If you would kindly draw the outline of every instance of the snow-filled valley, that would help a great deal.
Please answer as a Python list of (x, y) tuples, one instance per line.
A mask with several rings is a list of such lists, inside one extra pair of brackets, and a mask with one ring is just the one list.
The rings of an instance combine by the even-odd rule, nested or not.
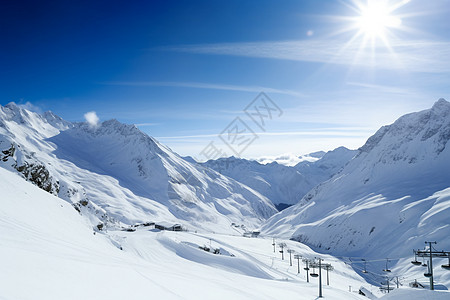
[(201, 164), (224, 175), (234, 179), (250, 187), (270, 199), (276, 206), (280, 210), (288, 206), (295, 204), (308, 192), (318, 184), (329, 179), (343, 167), (357, 154), (357, 150), (350, 150), (344, 147), (340, 147), (326, 153), (313, 153), (306, 157), (316, 157), (316, 160), (304, 160), (293, 166), (287, 166), (273, 162), (268, 164), (264, 164), (254, 161), (232, 157), (208, 161)]
[[(448, 169), (450, 165), (450, 104), (441, 98), (431, 109), (403, 116), (393, 124), (381, 128), (358, 151), (341, 147), (329, 152), (314, 153), (293, 166), (231, 158), (224, 158), (202, 164), (184, 159), (134, 126), (111, 120), (96, 124), (67, 122), (51, 112), (40, 114), (21, 108), (13, 103), (0, 107), (0, 295), (0, 299), (123, 299), (151, 296), (156, 299), (315, 299), (318, 295), (318, 279), (310, 276), (307, 282), (304, 260), (321, 259), (335, 268), (330, 273), (330, 285), (323, 279), (323, 295), (330, 299), (363, 299), (382, 297), (379, 286), (388, 276), (391, 287), (398, 279), (402, 288), (394, 290), (399, 299), (449, 299), (450, 293), (446, 291), (429, 292), (408, 287), (415, 279), (426, 288), (428, 279), (424, 278), (424, 268), (411, 265), (412, 249), (424, 249), (424, 241), (437, 240), (436, 249), (450, 251), (450, 179)], [(437, 289), (446, 290), (450, 285), (450, 272), (440, 267), (448, 259), (438, 258), (435, 262), (435, 282)], [(159, 226), (168, 227), (180, 224), (182, 231), (160, 230)], [(281, 204), (293, 205), (279, 212), (275, 207)], [(290, 263), (289, 254), (302, 256), (297, 260)], [(284, 243), (283, 260), (280, 252)], [(360, 289), (367, 297), (357, 293)]]
[[(0, 299), (133, 299), (150, 297), (154, 299), (273, 299), (280, 297), (287, 299), (314, 299), (318, 293), (317, 279), (313, 278), (307, 284), (304, 269), (297, 275), (297, 265), (290, 266), (288, 256), (282, 261), (278, 252), (274, 254), (271, 238), (248, 238), (236, 235), (214, 234), (210, 232), (174, 232), (154, 230), (143, 228), (134, 232), (114, 231), (93, 234), (92, 228), (68, 203), (24, 181), (17, 175), (0, 168), (2, 199), (0, 210), (0, 264), (2, 268), (0, 275)], [(321, 257), (327, 262), (332, 263), (336, 270), (330, 273), (330, 287), (324, 282), (323, 294), (330, 299), (365, 299), (355, 293), (347, 291), (350, 284), (356, 291), (362, 286), (376, 291), (349, 267), (332, 256), (315, 253), (306, 246), (296, 242), (285, 240), (288, 246), (302, 256), (310, 258)], [(219, 255), (198, 248), (205, 246), (221, 249)]]

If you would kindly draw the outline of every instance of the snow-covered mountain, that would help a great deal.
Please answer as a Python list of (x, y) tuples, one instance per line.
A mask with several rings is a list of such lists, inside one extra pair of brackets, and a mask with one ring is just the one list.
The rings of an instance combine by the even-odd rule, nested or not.
[(163, 221), (180, 223), (186, 227), (206, 229), (217, 231), (232, 231), (231, 223), (241, 224), (253, 228), (259, 226), (263, 220), (274, 214), (276, 210), (272, 203), (265, 197), (244, 185), (207, 168), (187, 162), (152, 138), (141, 132), (133, 125), (126, 125), (112, 119), (94, 126), (87, 123), (71, 123), (64, 120), (50, 112), (39, 114), (28, 111), (11, 103), (0, 108), (0, 166), (19, 173), (28, 180), (45, 190), (73, 204), (76, 209), (89, 218), (93, 225), (102, 223), (108, 226), (125, 225), (151, 221)]
[[(130, 299), (163, 299), (167, 300), (226, 299), (246, 300), (261, 299), (312, 299), (317, 297), (317, 279), (310, 278), (310, 282), (306, 283), (306, 274), (303, 270), (297, 275), (297, 265), (290, 266), (289, 259), (282, 260), (278, 252), (273, 252), (272, 238), (251, 238), (213, 233), (179, 232), (162, 231), (140, 227), (134, 232), (118, 230), (101, 231), (93, 235), (92, 228), (73, 208), (70, 204), (38, 188), (12, 172), (0, 168), (0, 185), (1, 199), (0, 214), (0, 300), (43, 300), (54, 299), (75, 300), (84, 299), (88, 300), (101, 299), (117, 300)], [(366, 299), (356, 293), (349, 293), (346, 286), (351, 285), (357, 289), (361, 286), (376, 292), (376, 288), (369, 285), (346, 264), (329, 255), (320, 255), (304, 245), (292, 241), (276, 240), (284, 243), (298, 254), (312, 259), (319, 256), (328, 262), (332, 262), (335, 269), (331, 274), (330, 286), (324, 287), (324, 295), (329, 299)], [(206, 245), (217, 250), (220, 254), (205, 250)]]
[[(317, 249), (339, 255), (372, 258), (389, 257), (398, 258), (411, 256), (412, 249), (422, 249), (425, 241), (438, 241), (438, 249), (450, 249), (450, 243), (450, 174), (449, 170), (450, 164), (450, 103), (441, 98), (431, 109), (403, 116), (391, 125), (382, 127), (359, 149), (359, 154), (353, 159), (335, 176), (312, 190), (297, 204), (275, 215), (264, 226), (262, 231), (268, 234), (280, 235), (304, 242)], [(450, 275), (440, 278), (450, 282)], [(403, 266), (404, 273), (407, 267)]]
[[(345, 147), (339, 147), (335, 149), (327, 152), (321, 155), (319, 159), (312, 161), (305, 160), (297, 164), (294, 168), (299, 172), (309, 179), (308, 180), (315, 184), (311, 188), (331, 178), (335, 174), (341, 170), (349, 161), (353, 159), (358, 152), (357, 150), (351, 150)], [(303, 193), (302, 197), (305, 195)]]
[(316, 152), (315, 152), (299, 156), (290, 153), (277, 156), (263, 156), (256, 159), (255, 160), (260, 163), (263, 164), (268, 164), (274, 162), (275, 162), (282, 165), (290, 166), (294, 166), (299, 163), (302, 162), (313, 162), (318, 160), (324, 156), (326, 152), (322, 151), (318, 151)]
[(297, 203), (305, 194), (318, 184), (328, 179), (343, 167), (356, 154), (357, 150), (350, 150), (344, 147), (341, 147), (327, 153), (318, 152), (307, 156), (316, 158), (312, 160), (304, 160), (293, 167), (287, 166), (274, 162), (267, 164), (262, 164), (256, 161), (243, 159), (232, 157), (207, 161), (201, 165), (205, 166), (245, 184), (270, 199), (276, 206), (280, 210)]

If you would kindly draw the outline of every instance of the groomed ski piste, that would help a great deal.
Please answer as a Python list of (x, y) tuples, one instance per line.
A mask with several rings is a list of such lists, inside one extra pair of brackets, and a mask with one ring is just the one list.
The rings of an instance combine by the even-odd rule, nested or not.
[[(318, 294), (318, 278), (310, 278), (310, 283), (306, 282), (303, 266), (298, 275), (296, 261), (290, 266), (288, 252), (282, 261), (278, 251), (273, 253), (272, 238), (251, 238), (210, 233), (173, 232), (142, 228), (134, 232), (119, 231), (94, 234), (92, 229), (70, 204), (38, 188), (15, 174), (0, 168), (2, 203), (0, 207), (0, 299), (14, 300), (19, 299), (142, 299), (240, 299), (314, 299)], [(330, 256), (321, 256), (300, 243), (277, 240), (285, 243), (298, 254), (308, 258), (323, 257), (325, 262), (331, 262), (336, 270), (330, 273), (330, 286), (326, 286), (325, 275), (323, 293), (328, 299), (365, 299), (354, 292), (349, 292), (349, 284), (357, 291), (361, 285), (376, 291), (349, 267)], [(204, 251), (198, 247), (209, 246), (213, 249), (220, 249), (220, 255)]]
[[(306, 273), (301, 262), (299, 275), (297, 261), (293, 259), (291, 267), (288, 252), (282, 260), (277, 246), (274, 254), (272, 237), (251, 238), (207, 232), (172, 232), (140, 227), (134, 232), (121, 231), (95, 232), (85, 219), (68, 203), (40, 189), (11, 172), (0, 168), (0, 187), (2, 191), (2, 204), (0, 208), (0, 300), (31, 299), (236, 299), (316, 299), (318, 295), (318, 279), (310, 276), (310, 283), (306, 282)], [(358, 290), (363, 287), (377, 296), (382, 296), (377, 287), (369, 285), (349, 266), (332, 256), (316, 253), (306, 246), (298, 242), (275, 239), (277, 244), (283, 242), (297, 254), (310, 259), (317, 257), (323, 258), (325, 263), (331, 263), (335, 270), (329, 273), (330, 286), (326, 286), (326, 272), (322, 270), (323, 296), (328, 299), (369, 299), (358, 294)], [(450, 293), (421, 291), (421, 295), (432, 295), (436, 299), (448, 299)], [(200, 248), (220, 249), (218, 255)], [(403, 296), (411, 299), (411, 289), (407, 289)]]

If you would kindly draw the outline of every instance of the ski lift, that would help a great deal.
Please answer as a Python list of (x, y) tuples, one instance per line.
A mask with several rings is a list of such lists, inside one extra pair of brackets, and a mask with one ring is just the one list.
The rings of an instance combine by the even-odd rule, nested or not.
[(428, 267), (428, 270), (425, 274), (424, 272), (424, 276), (428, 278), (433, 276), (432, 275), (429, 265)]
[(367, 261), (365, 259), (361, 259), (364, 261), (364, 271), (363, 269), (362, 273), (368, 273), (366, 269), (366, 267)]
[(449, 261), (448, 264), (441, 265), (442, 268), (448, 270), (450, 270), (450, 256), (448, 257)]
[(385, 269), (382, 270), (385, 272), (392, 272), (390, 271), (392, 270), (388, 269), (388, 265), (389, 259), (386, 259), (386, 265)]
[(310, 274), (311, 277), (318, 277), (318, 275), (319, 274), (315, 273), (315, 266), (313, 266), (313, 270)]
[(423, 262), (421, 266), (426, 267), (427, 267), (427, 263), (426, 265), (425, 261), (423, 257)]
[(415, 252), (415, 257), (414, 261), (412, 261), (410, 262), (414, 265), (417, 265), (418, 266), (422, 264), (418, 261), (417, 260), (417, 255)]
[(311, 269), (307, 267), (306, 267), (302, 269), (306, 270), (304, 271), (309, 271)]

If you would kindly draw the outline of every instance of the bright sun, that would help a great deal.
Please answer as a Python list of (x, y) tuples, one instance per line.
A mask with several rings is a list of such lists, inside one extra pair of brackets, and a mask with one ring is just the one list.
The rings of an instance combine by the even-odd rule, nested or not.
[(356, 32), (351, 39), (347, 42), (346, 47), (358, 41), (361, 41), (359, 48), (362, 51), (368, 47), (374, 52), (380, 49), (380, 45), (383, 45), (392, 52), (391, 39), (396, 38), (395, 31), (407, 31), (405, 27), (402, 23), (402, 19), (410, 16), (398, 14), (398, 10), (410, 2), (412, 0), (349, 0), (349, 2), (342, 2), (356, 14), (352, 16), (342, 17), (337, 17), (337, 20), (344, 20), (348, 22), (346, 27), (338, 31), (338, 34), (352, 31)]
[(386, 39), (386, 30), (392, 28), (399, 28), (402, 22), (400, 18), (390, 14), (397, 7), (389, 7), (386, 1), (380, 0), (369, 0), (366, 5), (360, 5), (359, 10), (360, 16), (356, 18), (356, 25), (359, 29), (362, 34), (371, 39), (375, 38), (379, 38)]

